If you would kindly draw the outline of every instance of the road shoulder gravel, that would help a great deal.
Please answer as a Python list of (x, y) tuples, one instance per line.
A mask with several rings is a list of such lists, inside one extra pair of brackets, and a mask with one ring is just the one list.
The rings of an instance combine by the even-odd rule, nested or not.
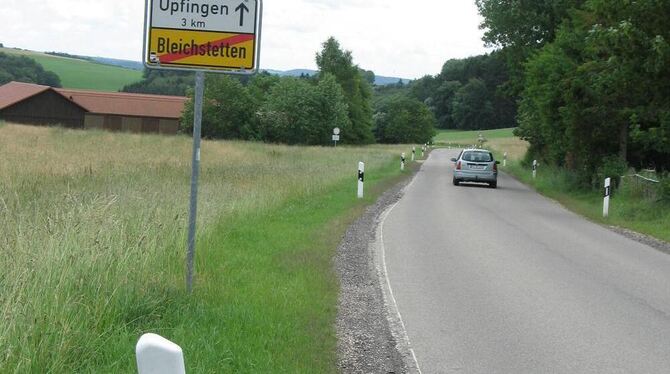
[(380, 258), (378, 238), (381, 219), (385, 214), (402, 196), (405, 189), (417, 175), (405, 180), (383, 194), (374, 205), (368, 208), (363, 215), (349, 227), (338, 249), (335, 264), (341, 287), (338, 305), (338, 313), (336, 326), (338, 339), (338, 365), (341, 373), (411, 373), (412, 360), (404, 330), (390, 299)]

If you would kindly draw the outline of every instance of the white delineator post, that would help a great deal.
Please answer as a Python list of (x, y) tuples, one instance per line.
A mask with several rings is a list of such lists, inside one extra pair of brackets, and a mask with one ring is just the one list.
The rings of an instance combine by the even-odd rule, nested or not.
[(506, 151), (504, 154), (503, 167), (506, 167), (506, 165), (508, 154)]
[(412, 152), (412, 162), (416, 161), (415, 160), (416, 154), (416, 147), (413, 147)]
[(363, 162), (359, 162), (358, 175), (358, 191), (357, 195), (359, 199), (364, 197), (364, 172), (365, 166)]
[(156, 334), (145, 334), (139, 340), (136, 346), (136, 356), (138, 371), (139, 374), (186, 374), (182, 348), (176, 344)]
[(607, 218), (609, 215), (609, 210), (611, 191), (611, 178), (606, 178), (604, 188), (604, 198), (603, 213), (603, 217)]
[(537, 172), (538, 164), (537, 160), (534, 160), (533, 163), (533, 179), (535, 179), (537, 175)]
[(401, 156), (401, 171), (404, 171), (405, 169), (405, 153), (402, 153)]

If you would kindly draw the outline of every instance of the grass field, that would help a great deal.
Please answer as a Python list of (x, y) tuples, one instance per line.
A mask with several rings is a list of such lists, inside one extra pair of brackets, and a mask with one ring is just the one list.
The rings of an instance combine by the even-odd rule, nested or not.
[(366, 161), (366, 190), (375, 193), (401, 176), (397, 159), (402, 147), (386, 146), (328, 148), (272, 146), (252, 143), (207, 141), (203, 143), (195, 290), (191, 296), (184, 292), (184, 254), (189, 188), (191, 142), (187, 137), (147, 136), (26, 127), (9, 124), (0, 127), (0, 333), (0, 372), (5, 373), (120, 373), (135, 372), (134, 346), (141, 333), (156, 332), (184, 347), (188, 373), (337, 373), (334, 324), (339, 286), (331, 265), (334, 251), (346, 227), (375, 195), (371, 193), (361, 202), (355, 198), (357, 161)]
[(485, 130), (481, 131), (467, 131), (445, 130), (440, 130), (435, 138), (436, 143), (473, 144), (476, 144), (479, 134), (482, 134), (487, 140), (491, 140), (505, 138), (514, 138), (513, 131), (513, 127), (508, 129)]
[(142, 76), (142, 72), (83, 60), (67, 58), (49, 55), (43, 53), (7, 48), (0, 48), (0, 52), (17, 55), (23, 55), (34, 59), (46, 69), (52, 71), (58, 75), (64, 88), (79, 89), (85, 89), (114, 92), (118, 91), (126, 85), (141, 80)]

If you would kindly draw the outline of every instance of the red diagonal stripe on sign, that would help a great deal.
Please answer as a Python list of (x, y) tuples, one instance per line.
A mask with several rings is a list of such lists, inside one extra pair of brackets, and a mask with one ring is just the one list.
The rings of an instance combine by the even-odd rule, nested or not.
[[(209, 42), (213, 45), (220, 45), (222, 44), (230, 46), (243, 43), (254, 39), (254, 35), (245, 34), (235, 35), (235, 36)], [(160, 62), (165, 63), (169, 63), (177, 61), (189, 57), (198, 56), (198, 54), (174, 53), (159, 56)], [(198, 48), (202, 45), (207, 45), (203, 44), (197, 45), (196, 43), (196, 48)]]

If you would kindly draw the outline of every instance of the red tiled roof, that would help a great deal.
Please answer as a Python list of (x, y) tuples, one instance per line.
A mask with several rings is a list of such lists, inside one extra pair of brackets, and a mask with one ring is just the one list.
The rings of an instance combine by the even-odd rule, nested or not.
[(124, 93), (102, 92), (55, 88), (33, 84), (13, 82), (0, 86), (0, 110), (48, 90), (52, 90), (91, 113), (98, 114), (106, 114), (126, 116), (165, 118), (175, 119), (180, 118), (185, 104), (188, 99), (184, 97)]
[(63, 89), (56, 88), (55, 91), (92, 113), (132, 116), (166, 118), (180, 118), (185, 104), (188, 99), (184, 97), (165, 96), (124, 93), (111, 93), (79, 90)]
[(4, 85), (0, 86), (0, 110), (1, 110), (50, 89), (51, 87), (27, 83), (15, 82), (11, 82)]

